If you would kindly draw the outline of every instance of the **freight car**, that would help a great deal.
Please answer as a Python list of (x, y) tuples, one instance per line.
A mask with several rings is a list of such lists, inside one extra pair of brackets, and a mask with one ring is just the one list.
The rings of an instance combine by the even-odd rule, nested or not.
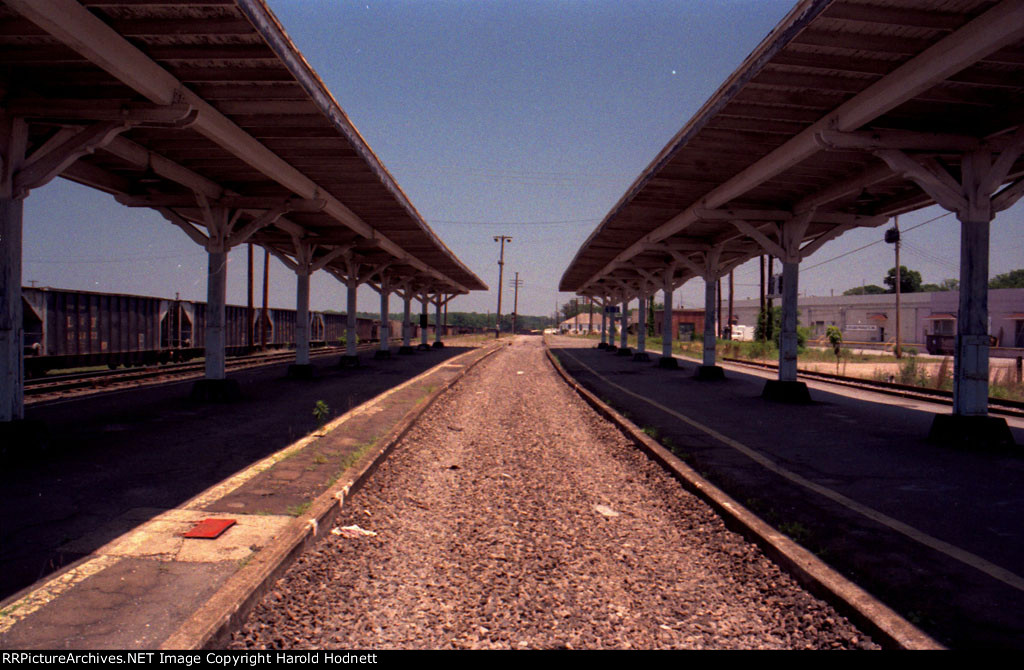
[[(46, 288), (23, 287), (25, 370), (28, 377), (40, 376), (48, 370), (100, 365), (108, 367), (150, 365), (199, 357), (204, 354), (206, 314), (206, 303), (174, 299)], [(227, 355), (244, 355), (263, 342), (272, 349), (294, 346), (296, 311), (284, 309), (253, 310), (254, 343), (249, 343), (249, 310), (244, 306), (227, 305), (225, 319)], [(345, 333), (345, 314), (311, 312), (311, 346), (336, 345)], [(360, 339), (368, 340), (375, 325), (370, 319), (358, 319)]]

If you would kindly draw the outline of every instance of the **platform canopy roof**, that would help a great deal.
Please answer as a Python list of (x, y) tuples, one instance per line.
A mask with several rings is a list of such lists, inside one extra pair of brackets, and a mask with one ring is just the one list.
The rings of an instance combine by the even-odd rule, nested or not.
[[(560, 290), (590, 295), (626, 294), (642, 282), (660, 288), (665, 268), (675, 262), (674, 287), (692, 277), (721, 274), (768, 249), (778, 256), (788, 242), (802, 245), (801, 258), (854, 226), (882, 226), (891, 216), (932, 204), (940, 192), (945, 207), (963, 207), (966, 198), (959, 185), (975, 160), (995, 164), (1001, 191), (993, 201), (993, 210), (1008, 207), (1024, 192), (1020, 148), (1024, 141), (1024, 1), (1011, 0), (801, 0), (656, 157), (583, 244), (561, 279)], [(782, 240), (784, 222), (796, 238)]]
[(109, 192), (127, 205), (157, 208), (202, 244), (212, 221), (227, 212), (232, 222), (230, 244), (247, 238), (294, 262), (304, 246), (314, 262), (343, 278), (359, 263), (361, 276), (384, 265), (392, 276), (421, 291), (456, 294), (488, 288), (445, 245), (429, 227), (361, 136), (262, 0), (4, 0), (0, 5), (0, 111), (8, 121), (27, 126), (27, 165), (20, 173), (27, 189), (58, 175)]

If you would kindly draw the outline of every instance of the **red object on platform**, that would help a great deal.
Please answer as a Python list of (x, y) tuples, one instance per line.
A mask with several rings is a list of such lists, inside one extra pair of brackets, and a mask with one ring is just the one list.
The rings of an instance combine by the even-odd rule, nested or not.
[(236, 520), (232, 519), (211, 519), (213, 518), (200, 521), (190, 530), (184, 534), (184, 537), (190, 538), (215, 539), (230, 527), (236, 524)]

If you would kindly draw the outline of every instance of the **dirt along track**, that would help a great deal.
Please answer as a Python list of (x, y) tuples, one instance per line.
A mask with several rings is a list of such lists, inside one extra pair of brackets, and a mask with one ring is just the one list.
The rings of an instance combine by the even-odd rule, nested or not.
[(553, 373), (539, 338), (523, 338), (477, 368), (424, 416), (365, 486), (347, 502), (338, 526), (356, 526), (377, 535), (332, 535), (299, 559), (259, 604), (231, 643), (234, 648), (842, 648), (873, 647), (872, 642), (828, 605), (812, 597), (739, 535), (732, 533), (706, 505), (688, 493), (586, 405)]

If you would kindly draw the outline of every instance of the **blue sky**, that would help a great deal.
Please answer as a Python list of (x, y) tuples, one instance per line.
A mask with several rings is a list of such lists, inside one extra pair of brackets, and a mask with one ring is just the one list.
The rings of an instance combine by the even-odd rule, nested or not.
[[(450, 310), (494, 311), (497, 303), (497, 234), (515, 238), (506, 248), (504, 312), (511, 308), (510, 278), (520, 272), (520, 313), (547, 314), (573, 296), (557, 293), (557, 282), (578, 248), (649, 162), (792, 7), (789, 0), (621, 1), (442, 1), (344, 2), (340, 0), (267, 0), (286, 30), (423, 217), (460, 259), (492, 288), (456, 299)], [(28, 197), (25, 208), (24, 284), (205, 300), (206, 253), (155, 212), (120, 207), (110, 197), (59, 179)], [(824, 296), (865, 282), (879, 284), (893, 262), (891, 246), (879, 242), (855, 254), (849, 252), (881, 239), (882, 229), (850, 232), (806, 260), (800, 281), (801, 293)], [(941, 217), (904, 235), (903, 264), (920, 271), (927, 283), (958, 276), (959, 223), (932, 207), (901, 218), (901, 229)], [(1024, 266), (1024, 204), (998, 216), (992, 228), (992, 275)], [(345, 309), (344, 287), (323, 272), (314, 276), (311, 300), (313, 309)], [(270, 304), (294, 308), (295, 276), (272, 258)], [(246, 254), (243, 246), (230, 254), (228, 301), (245, 304)], [(736, 270), (737, 298), (757, 295), (757, 261)], [(687, 306), (703, 305), (703, 283), (694, 279), (675, 294)], [(366, 288), (360, 292), (360, 310), (377, 309), (380, 300)]]

